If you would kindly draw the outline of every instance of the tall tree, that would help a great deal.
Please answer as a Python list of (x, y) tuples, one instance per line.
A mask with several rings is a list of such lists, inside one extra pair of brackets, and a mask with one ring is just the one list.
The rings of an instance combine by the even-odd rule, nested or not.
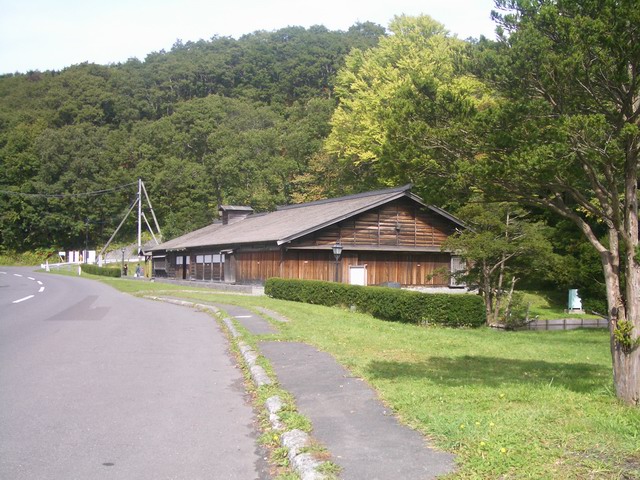
[(446, 240), (445, 247), (451, 250), (459, 252), (467, 262), (468, 268), (464, 275), (467, 283), (478, 285), (480, 293), (484, 299), (487, 324), (491, 326), (513, 326), (526, 319), (509, 317), (512, 310), (513, 291), (515, 284), (525, 276), (544, 276), (544, 271), (560, 260), (554, 255), (548, 233), (550, 229), (541, 222), (530, 220), (530, 213), (515, 203), (504, 202), (486, 203), (481, 196), (476, 196), (466, 205), (456, 212), (457, 216), (466, 222), (470, 229), (458, 232)]
[[(469, 45), (463, 41), (449, 35), (443, 25), (426, 15), (417, 17), (398, 16), (390, 23), (389, 30), (394, 34), (381, 39), (377, 47), (365, 51), (355, 50), (347, 57), (345, 68), (339, 72), (336, 82), (336, 92), (340, 101), (332, 118), (332, 131), (326, 142), (326, 151), (339, 158), (345, 171), (369, 186), (384, 185), (413, 182), (420, 193), (442, 205), (451, 200), (450, 188), (443, 170), (435, 161), (438, 146), (447, 143), (451, 127), (452, 111), (463, 111), (486, 102), (488, 96), (486, 87), (463, 68)], [(421, 142), (428, 134), (431, 145)]]
[[(499, 0), (496, 5), (506, 11), (494, 14), (502, 35), (497, 43), (481, 39), (471, 52), (476, 63), (464, 55), (454, 57), (432, 73), (420, 74), (420, 66), (414, 66), (403, 83), (394, 72), (415, 57), (410, 52), (380, 71), (369, 87), (361, 73), (373, 53), (363, 56), (361, 62), (347, 61), (347, 71), (338, 78), (351, 78), (352, 92), (345, 88), (336, 115), (345, 115), (344, 121), (334, 115), (334, 138), (340, 138), (346, 142), (337, 153), (357, 163), (372, 162), (385, 178), (415, 178), (429, 195), (429, 177), (445, 173), (458, 180), (457, 186), (472, 184), (490, 198), (498, 201), (513, 201), (547, 209), (574, 223), (598, 254), (604, 273), (610, 322), (612, 362), (617, 395), (629, 404), (640, 405), (640, 263), (638, 242), (638, 172), (640, 150), (640, 4), (635, 0)], [(358, 96), (365, 96), (368, 87), (385, 96), (373, 95), (369, 107), (356, 110), (352, 105), (368, 106)], [(441, 78), (448, 64), (461, 68), (456, 74)], [(391, 38), (384, 39), (375, 50), (377, 53)], [(475, 77), (469, 74), (468, 65), (475, 65)], [(433, 52), (439, 52), (435, 45), (424, 44)], [(603, 226), (607, 234), (598, 235)]]
[[(481, 136), (487, 140), (485, 152), (469, 161), (470, 171), (483, 179), (486, 190), (507, 195), (522, 202), (545, 207), (575, 223), (600, 256), (604, 273), (609, 311), (614, 380), (618, 396), (629, 404), (640, 405), (640, 264), (638, 260), (638, 180), (640, 144), (640, 3), (633, 0), (582, 1), (578, 0), (500, 0), (495, 3), (504, 13), (494, 13), (501, 34), (495, 56), (488, 56), (495, 69), (484, 67), (493, 86), (504, 95), (505, 101), (495, 115), (483, 117)], [(597, 224), (604, 224), (608, 232), (605, 240), (596, 234)]]

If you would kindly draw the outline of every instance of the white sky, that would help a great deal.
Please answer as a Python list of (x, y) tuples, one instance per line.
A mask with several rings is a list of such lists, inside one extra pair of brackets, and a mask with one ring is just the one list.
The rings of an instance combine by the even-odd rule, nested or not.
[(85, 61), (102, 64), (122, 62), (133, 57), (143, 60), (150, 52), (170, 49), (177, 39), (188, 41), (207, 40), (216, 35), (236, 37), (259, 30), (270, 31), (292, 25), (302, 26), (323, 25), (332, 30), (345, 30), (357, 22), (371, 21), (386, 27), (394, 15), (406, 14), (410, 15), (427, 14), (444, 24), (447, 29), (461, 38), (485, 36), (494, 37), (494, 26), (490, 18), (493, 0), (318, 0), (311, 2), (303, 0), (59, 0), (0, 0), (0, 74), (38, 70), (56, 70)]

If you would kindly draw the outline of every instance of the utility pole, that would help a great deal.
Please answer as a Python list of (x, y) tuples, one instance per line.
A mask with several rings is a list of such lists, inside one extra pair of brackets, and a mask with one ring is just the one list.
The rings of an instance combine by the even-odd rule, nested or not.
[(142, 194), (144, 194), (148, 204), (158, 232), (158, 236), (161, 241), (161, 233), (159, 225), (142, 179), (138, 178), (138, 188), (137, 197), (128, 210), (121, 222), (102, 249), (97, 257), (102, 257), (114, 238), (136, 206), (138, 207), (138, 256), (142, 256), (142, 222), (145, 222), (156, 242), (159, 243), (155, 236), (153, 231), (142, 209)]
[(139, 258), (142, 254), (141, 243), (142, 218), (142, 203), (141, 199), (142, 189), (142, 181), (140, 177), (138, 180), (138, 192), (137, 196), (138, 208), (138, 252), (137, 254)]
[(89, 218), (86, 218), (85, 225), (85, 242), (84, 263), (88, 263), (88, 245), (89, 225)]

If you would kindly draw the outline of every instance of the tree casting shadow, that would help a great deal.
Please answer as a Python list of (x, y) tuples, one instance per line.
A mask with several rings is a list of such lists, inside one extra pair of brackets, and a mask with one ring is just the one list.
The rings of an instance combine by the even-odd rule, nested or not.
[(375, 379), (393, 379), (402, 377), (421, 378), (435, 383), (452, 387), (474, 385), (493, 387), (509, 384), (554, 385), (579, 393), (589, 393), (601, 390), (609, 382), (610, 370), (601, 366), (583, 363), (569, 363), (523, 360), (484, 356), (464, 356), (455, 358), (433, 357), (418, 363), (373, 360), (367, 368)]

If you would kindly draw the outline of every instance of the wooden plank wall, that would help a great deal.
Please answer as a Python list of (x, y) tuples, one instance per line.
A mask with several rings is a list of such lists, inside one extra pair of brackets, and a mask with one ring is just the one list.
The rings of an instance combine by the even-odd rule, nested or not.
[(282, 274), (282, 278), (306, 279), (328, 281), (334, 281), (335, 275), (335, 259), (330, 251), (294, 251), (286, 252)]
[[(173, 252), (167, 252), (166, 257), (166, 269), (167, 277), (172, 278), (178, 279), (182, 279), (184, 265), (177, 265), (177, 256), (183, 257), (185, 254), (181, 252), (177, 253)], [(189, 270), (187, 273), (187, 279), (191, 278)]]
[(348, 282), (348, 265), (367, 265), (367, 280), (369, 285), (377, 285), (388, 282), (397, 282), (404, 286), (445, 286), (449, 285), (450, 255), (445, 253), (404, 254), (400, 253), (360, 253), (356, 254), (349, 254), (345, 257), (342, 271), (344, 282)]
[[(215, 262), (211, 266), (211, 263), (196, 263), (196, 259), (197, 255), (202, 255), (205, 253), (198, 251), (188, 253), (180, 252), (167, 252), (165, 260), (166, 272), (166, 277), (181, 280), (183, 276), (184, 265), (177, 265), (177, 257), (181, 257), (185, 256), (189, 257), (189, 264), (187, 268), (186, 277), (187, 280), (224, 281), (224, 272), (221, 268), (220, 264)], [(207, 251), (206, 254), (210, 254), (213, 252)]]
[[(340, 282), (348, 283), (349, 265), (367, 265), (368, 285), (376, 285), (388, 282), (396, 282), (402, 285), (445, 286), (449, 284), (450, 257), (449, 253), (426, 253), (406, 254), (390, 252), (351, 252), (345, 251), (338, 266)], [(288, 250), (282, 259), (279, 251), (255, 252), (236, 252), (236, 282), (241, 283), (263, 283), (267, 278), (274, 277), (334, 281), (336, 269), (335, 260), (331, 251)]]
[[(341, 281), (348, 282), (349, 265), (367, 265), (368, 285), (374, 285), (389, 282), (395, 282), (405, 285), (447, 286), (450, 282), (446, 273), (450, 271), (450, 255), (446, 253), (405, 253), (374, 251), (350, 252), (348, 246), (375, 247), (430, 247), (437, 250), (455, 229), (454, 223), (407, 198), (402, 198), (395, 201), (294, 241), (292, 246), (330, 246), (339, 240), (345, 248), (339, 268)], [(267, 278), (277, 277), (333, 281), (335, 277), (335, 262), (331, 250), (289, 250), (283, 253), (279, 249), (267, 249), (260, 251), (236, 250), (226, 267), (229, 271), (228, 280), (240, 283), (263, 283)], [(220, 272), (211, 270), (210, 265), (197, 264), (195, 255), (209, 252), (192, 251), (188, 273), (191, 279), (209, 279), (211, 275), (219, 278)], [(182, 268), (176, 268), (175, 254), (167, 255), (167, 273), (170, 277), (181, 278)]]
[(409, 246), (414, 247), (440, 247), (443, 243), (455, 230), (455, 224), (429, 210), (424, 208), (407, 199), (400, 199), (381, 207), (362, 214), (352, 219), (341, 222), (337, 225), (322, 230), (297, 241), (296, 245), (330, 245), (340, 240), (343, 245)]
[(281, 276), (280, 271), (280, 266), (281, 252), (279, 251), (240, 251), (236, 252), (235, 257), (236, 262), (235, 267), (236, 283), (262, 283), (268, 278)]

